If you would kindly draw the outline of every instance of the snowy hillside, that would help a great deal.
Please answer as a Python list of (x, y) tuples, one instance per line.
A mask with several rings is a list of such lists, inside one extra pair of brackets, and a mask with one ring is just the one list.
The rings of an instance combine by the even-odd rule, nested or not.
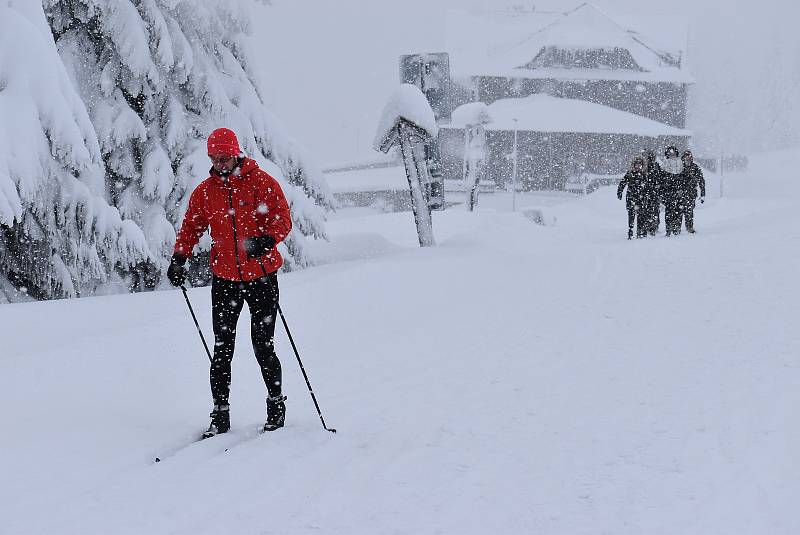
[[(582, 198), (519, 198), (516, 206), (540, 207), (551, 224), (543, 227), (501, 205), (507, 198), (486, 196), (475, 214), (456, 208), (433, 214), (438, 247), (419, 249), (410, 213), (379, 214), (345, 209), (327, 224), (331, 243), (314, 245), (324, 264), (281, 276), (281, 303), (326, 419), (338, 434), (323, 431), (282, 328), (276, 344), (284, 366), (287, 428), (249, 439), (263, 419), (263, 385), (249, 344), (248, 321), (242, 320), (233, 372), (231, 433), (176, 451), (208, 424), (207, 360), (179, 290), (0, 306), (0, 401), (4, 408), (0, 496), (3, 534), (381, 534), (385, 533), (702, 534), (792, 534), (800, 532), (800, 517), (792, 512), (800, 489), (800, 434), (796, 410), (800, 402), (800, 336), (796, 327), (800, 297), (800, 197), (795, 152), (753, 157), (749, 174), (726, 176), (722, 200), (717, 180), (709, 179), (709, 198), (696, 212), (697, 235), (625, 241), (625, 209), (610, 188)], [(207, 338), (211, 336), (208, 288), (189, 291)]]

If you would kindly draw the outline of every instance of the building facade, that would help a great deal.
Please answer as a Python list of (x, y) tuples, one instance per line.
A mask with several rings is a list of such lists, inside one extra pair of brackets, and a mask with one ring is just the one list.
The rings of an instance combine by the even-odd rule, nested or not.
[[(615, 21), (589, 2), (563, 13), (531, 14), (511, 20), (467, 21), (462, 17), (449, 27), (451, 38), (451, 88), (452, 122), (440, 124), (439, 144), (446, 179), (458, 179), (464, 174), (465, 134), (469, 119), (459, 118), (459, 106), (473, 102), (484, 102), (490, 111), (486, 128), (486, 152), (482, 172), (499, 186), (507, 187), (511, 181), (526, 189), (562, 189), (567, 180), (577, 174), (622, 174), (633, 156), (646, 148), (661, 154), (666, 143), (685, 147), (692, 133), (685, 130), (688, 92), (693, 80), (682, 64), (683, 52), (670, 51), (653, 45), (650, 38)], [(459, 27), (464, 31), (458, 42)]]

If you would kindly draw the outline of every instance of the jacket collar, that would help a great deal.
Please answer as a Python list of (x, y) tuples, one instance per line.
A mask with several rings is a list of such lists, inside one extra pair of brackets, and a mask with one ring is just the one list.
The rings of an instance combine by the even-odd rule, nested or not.
[(216, 173), (212, 166), (209, 172), (210, 177), (218, 184), (225, 185), (241, 180), (245, 178), (258, 168), (258, 164), (252, 159), (244, 157), (230, 175), (224, 177)]

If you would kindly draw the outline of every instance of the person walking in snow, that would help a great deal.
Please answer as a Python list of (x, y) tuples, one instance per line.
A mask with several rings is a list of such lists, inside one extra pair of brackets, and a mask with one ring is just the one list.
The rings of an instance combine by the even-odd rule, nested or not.
[(686, 229), (689, 233), (695, 233), (694, 224), (694, 211), (698, 194), (698, 186), (700, 202), (704, 204), (705, 190), (705, 182), (702, 170), (693, 160), (693, 155), (691, 151), (687, 149), (682, 153), (682, 158), (684, 169), (684, 192), (683, 206)]
[(662, 171), (661, 197), (665, 206), (665, 217), (666, 237), (675, 234), (679, 234), (681, 229), (682, 209), (684, 197), (684, 185), (685, 179), (683, 163), (679, 156), (679, 150), (674, 146), (667, 146), (664, 153), (665, 157), (664, 163), (661, 167)]
[(211, 288), (213, 329), (215, 338), (214, 353), (210, 369), (210, 383), (214, 406), (211, 415), (211, 423), (203, 438), (226, 432), (230, 429), (229, 396), (237, 323), (245, 301), (250, 310), (252, 346), (268, 392), (265, 432), (283, 427), (285, 419), (285, 398), (282, 394), (282, 368), (274, 349), (273, 339), (279, 294), (277, 272), (284, 261), (275, 246), (285, 239), (292, 228), (289, 205), (277, 181), (259, 167), (255, 161), (242, 155), (235, 132), (223, 127), (212, 132), (207, 141), (207, 151), (212, 163), (209, 176), (192, 192), (167, 273), (172, 286), (183, 286), (186, 276), (185, 263), (201, 236), (210, 226), (213, 245), (210, 254), (210, 263), (213, 276)]
[(643, 197), (645, 183), (644, 162), (642, 158), (637, 156), (633, 159), (630, 169), (620, 181), (617, 191), (617, 195), (618, 199), (622, 199), (623, 192), (627, 187), (626, 202), (626, 207), (628, 214), (628, 240), (632, 239), (634, 231), (634, 222), (636, 225), (636, 234), (637, 238), (645, 237), (647, 234), (648, 225), (646, 216), (643, 208), (644, 196)]
[(655, 152), (650, 149), (643, 151), (643, 155), (645, 179), (642, 196), (642, 204), (645, 220), (647, 233), (653, 237), (657, 233), (660, 223), (660, 188), (662, 180), (662, 171), (660, 166), (656, 159)]

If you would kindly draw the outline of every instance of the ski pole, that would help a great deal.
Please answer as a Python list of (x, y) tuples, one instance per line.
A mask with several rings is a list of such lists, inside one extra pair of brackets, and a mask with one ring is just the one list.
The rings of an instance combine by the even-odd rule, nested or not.
[(300, 357), (300, 353), (297, 348), (292, 337), (292, 333), (289, 329), (289, 325), (286, 321), (286, 317), (281, 309), (281, 305), (278, 301), (278, 290), (273, 286), (263, 262), (259, 261), (261, 265), (261, 270), (264, 274), (275, 298), (275, 304), (281, 317), (284, 328), (294, 351), (294, 356), (297, 357), (297, 362), (300, 366), (300, 371), (303, 372), (303, 377), (306, 381), (306, 385), (316, 408), (319, 415), (319, 421), (322, 422), (322, 427), (327, 431), (335, 433), (336, 429), (328, 427), (325, 423), (325, 418), (322, 417), (322, 413), (317, 402), (317, 396), (314, 395), (314, 389), (311, 388), (311, 381), (308, 380), (308, 375)]
[(210, 362), (212, 361), (212, 357), (199, 324), (188, 297), (187, 291), (185, 286), (181, 285), (180, 287), (182, 291), (188, 307), (197, 329)]
[(300, 356), (290, 331), (285, 317), (279, 304), (277, 304), (277, 309), (281, 317), (285, 329), (303, 375), (309, 391), (324, 429), (335, 434), (338, 431), (334, 428), (328, 428), (326, 425), (318, 403), (314, 393), (307, 374), (302, 363)]
[(324, 429), (335, 434), (338, 431), (334, 428), (328, 428), (325, 423), (322, 413), (311, 385), (307, 374), (302, 363), (300, 356), (284, 315), (277, 299), (278, 294), (277, 289), (273, 287), (272, 282), (269, 278), (266, 270), (262, 262), (258, 262), (261, 264), (262, 271), (269, 284), (272, 289), (273, 293), (276, 297), (276, 306), (297, 360), (302, 373), (315, 406)]

